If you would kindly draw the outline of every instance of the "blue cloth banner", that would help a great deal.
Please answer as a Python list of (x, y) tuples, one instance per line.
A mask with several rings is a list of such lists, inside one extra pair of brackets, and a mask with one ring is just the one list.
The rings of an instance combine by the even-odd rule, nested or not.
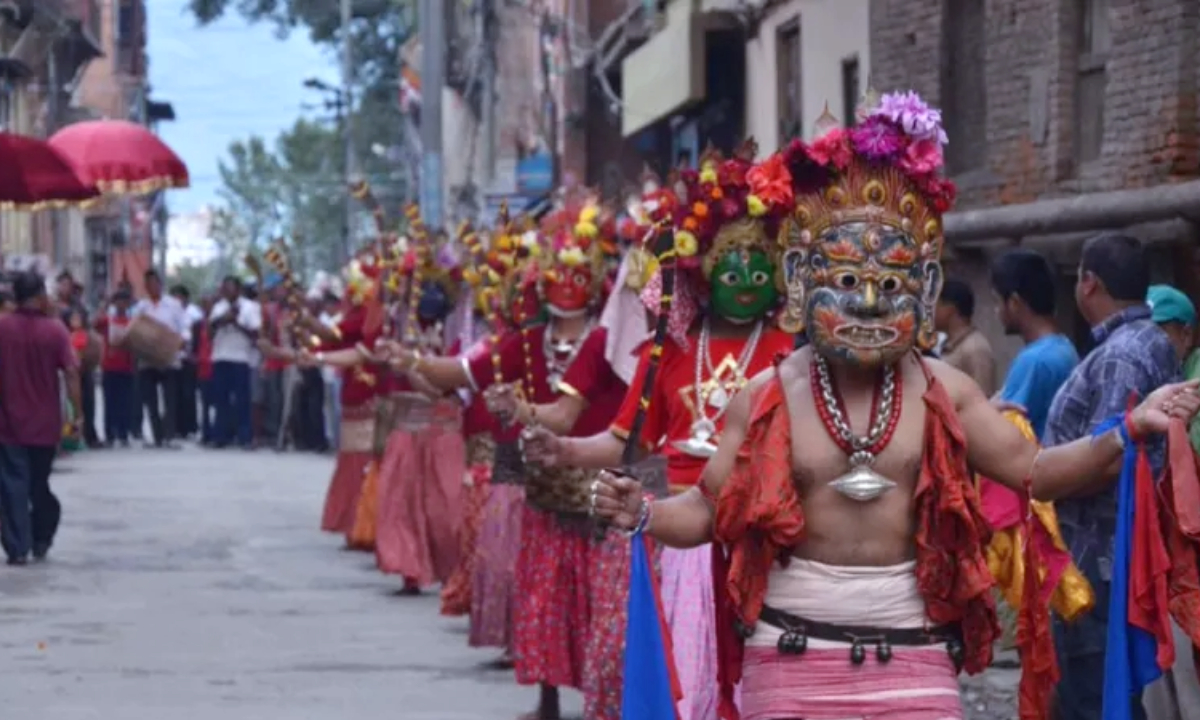
[(673, 660), (663, 618), (658, 590), (650, 557), (647, 538), (639, 534), (632, 538), (631, 563), (624, 664), (624, 686), (622, 704), (622, 720), (677, 720), (674, 686)]
[(1125, 441), (1125, 449), (1117, 493), (1117, 520), (1108, 616), (1102, 720), (1132, 720), (1134, 696), (1163, 674), (1157, 663), (1157, 639), (1151, 634), (1129, 622), (1129, 601), (1132, 558), (1136, 555), (1133, 545), (1137, 539), (1134, 531), (1135, 493), (1139, 447), (1129, 436), (1122, 415), (1104, 422), (1094, 431), (1094, 438), (1117, 427)]

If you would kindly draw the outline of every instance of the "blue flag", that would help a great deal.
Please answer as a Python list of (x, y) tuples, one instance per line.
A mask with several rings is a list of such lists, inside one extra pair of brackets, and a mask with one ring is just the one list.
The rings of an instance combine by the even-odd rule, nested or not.
[(650, 560), (649, 539), (639, 533), (632, 538), (630, 580), (627, 611), (627, 624), (625, 637), (624, 686), (622, 704), (622, 720), (678, 720), (674, 690), (677, 686), (670, 640), (663, 615), (657, 583)]
[(1163, 674), (1157, 660), (1158, 644), (1153, 634), (1130, 622), (1130, 584), (1133, 573), (1131, 565), (1136, 554), (1135, 500), (1140, 448), (1130, 438), (1122, 416), (1102, 423), (1095, 431), (1095, 437), (1117, 426), (1125, 440), (1125, 450), (1117, 491), (1117, 520), (1110, 592), (1105, 667), (1102, 720), (1131, 720), (1134, 696)]

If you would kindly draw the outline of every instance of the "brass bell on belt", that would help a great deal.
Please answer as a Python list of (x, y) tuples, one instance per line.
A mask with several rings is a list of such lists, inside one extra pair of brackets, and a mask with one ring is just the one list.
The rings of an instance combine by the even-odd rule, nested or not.
[(794, 655), (799, 655), (804, 653), (807, 648), (807, 636), (800, 630), (791, 629), (784, 632), (780, 637), (777, 643), (777, 649), (781, 654)]
[(862, 642), (855, 640), (852, 645), (850, 656), (851, 662), (855, 665), (861, 665), (865, 662), (866, 656), (866, 652)]

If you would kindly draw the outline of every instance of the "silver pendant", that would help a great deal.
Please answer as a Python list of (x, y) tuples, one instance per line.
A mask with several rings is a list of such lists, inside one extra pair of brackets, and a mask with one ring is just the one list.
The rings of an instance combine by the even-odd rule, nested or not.
[(708, 394), (707, 401), (708, 405), (717, 410), (722, 410), (728, 404), (729, 400), (728, 394), (724, 388), (720, 383), (716, 383), (712, 391)]
[(847, 497), (855, 501), (866, 502), (876, 499), (897, 486), (895, 482), (875, 472), (866, 465), (855, 465), (849, 472), (831, 482), (830, 487)]
[(558, 392), (558, 388), (562, 378), (562, 374), (558, 373), (550, 373), (548, 377), (548, 387), (552, 389), (553, 392)]
[(673, 446), (690, 456), (704, 459), (711, 458), (717, 452), (717, 445), (710, 441), (716, 434), (716, 425), (708, 419), (700, 419), (691, 425), (690, 437), (685, 440), (672, 442)]

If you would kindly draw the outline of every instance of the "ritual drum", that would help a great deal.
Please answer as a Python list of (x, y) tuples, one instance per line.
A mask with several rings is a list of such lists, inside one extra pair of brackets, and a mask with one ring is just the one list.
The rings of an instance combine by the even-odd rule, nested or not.
[(129, 350), (141, 362), (154, 368), (167, 368), (174, 364), (182, 345), (182, 338), (168, 327), (148, 315), (140, 315), (131, 321), (119, 342), (119, 346)]
[(88, 333), (87, 338), (87, 342), (80, 354), (80, 361), (83, 366), (88, 367), (92, 367), (97, 365), (101, 362), (103, 347), (103, 341), (100, 335), (93, 331)]

